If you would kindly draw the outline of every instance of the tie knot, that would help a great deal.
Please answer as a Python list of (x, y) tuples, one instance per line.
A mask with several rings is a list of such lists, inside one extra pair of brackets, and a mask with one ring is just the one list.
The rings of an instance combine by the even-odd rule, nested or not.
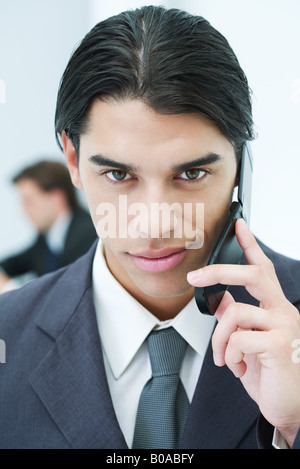
[(154, 331), (148, 336), (148, 347), (152, 370), (152, 376), (161, 376), (179, 374), (183, 358), (187, 347), (187, 343), (179, 333), (174, 328), (170, 327), (170, 328)]

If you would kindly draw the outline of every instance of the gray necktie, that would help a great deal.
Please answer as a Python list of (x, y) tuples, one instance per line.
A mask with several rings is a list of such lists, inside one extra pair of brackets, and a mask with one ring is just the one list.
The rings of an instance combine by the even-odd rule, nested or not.
[(152, 332), (147, 339), (152, 371), (152, 378), (147, 382), (142, 391), (139, 402), (132, 448), (155, 449), (177, 449), (184, 426), (189, 406), (188, 398), (181, 381), (179, 377), (179, 373), (182, 361), (187, 345), (186, 341), (172, 328)]

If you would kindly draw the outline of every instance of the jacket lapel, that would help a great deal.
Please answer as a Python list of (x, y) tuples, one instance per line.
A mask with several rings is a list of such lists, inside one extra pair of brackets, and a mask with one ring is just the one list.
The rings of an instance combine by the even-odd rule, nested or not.
[[(60, 281), (56, 291), (57, 295), (51, 302), (51, 310), (46, 314), (41, 314), (38, 320), (38, 327), (53, 337), (55, 341), (53, 346), (30, 377), (30, 383), (49, 413), (73, 448), (89, 448), (93, 449), (102, 448), (126, 448), (126, 444), (115, 415), (107, 383), (93, 301), (91, 285), (87, 288), (83, 280), (87, 273), (82, 271), (81, 267), (86, 270), (86, 265), (91, 265), (86, 258), (86, 263), (81, 264), (76, 263), (67, 273), (67, 282), (70, 290), (70, 275), (80, 283), (80, 287), (76, 289), (76, 281), (72, 292), (64, 289), (64, 277)], [(70, 300), (62, 304), (59, 299), (63, 293)], [(56, 309), (52, 307), (53, 303), (57, 302)], [(66, 308), (65, 304), (71, 304), (70, 309)], [(56, 321), (50, 319), (54, 314)], [(45, 304), (44, 313), (47, 308)]]

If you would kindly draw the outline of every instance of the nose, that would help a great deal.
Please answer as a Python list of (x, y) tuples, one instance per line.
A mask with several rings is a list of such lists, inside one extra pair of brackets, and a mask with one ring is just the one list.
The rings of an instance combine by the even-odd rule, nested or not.
[(128, 214), (132, 217), (129, 224), (128, 229), (129, 236), (136, 238), (140, 237), (145, 238), (157, 239), (168, 238), (184, 240), (186, 249), (198, 249), (203, 246), (204, 238), (204, 203), (186, 203), (175, 199), (177, 194), (169, 190), (164, 190), (161, 188), (154, 187), (142, 195), (140, 199), (144, 202), (135, 203), (129, 206)]
[[(129, 230), (131, 235), (135, 237), (152, 238), (170, 238), (174, 237), (174, 233), (178, 232), (182, 225), (182, 208), (180, 203), (172, 200), (172, 194), (165, 189), (159, 188), (155, 186), (144, 192), (139, 199), (141, 202), (131, 204), (128, 209), (128, 213), (130, 217)], [(182, 237), (182, 233), (180, 232), (178, 237)]]

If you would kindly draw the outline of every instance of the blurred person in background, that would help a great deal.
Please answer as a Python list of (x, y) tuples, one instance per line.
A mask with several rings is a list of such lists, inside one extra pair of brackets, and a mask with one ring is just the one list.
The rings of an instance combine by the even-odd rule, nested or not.
[(21, 278), (28, 278), (25, 274), (31, 274), (31, 276), (39, 276), (71, 263), (87, 251), (96, 238), (96, 233), (89, 214), (80, 206), (67, 167), (57, 161), (41, 161), (33, 165), (25, 168), (14, 177), (13, 181), (20, 195), (24, 212), (37, 231), (37, 235), (32, 245), (23, 251), (0, 261), (0, 292), (6, 291), (22, 284)]

